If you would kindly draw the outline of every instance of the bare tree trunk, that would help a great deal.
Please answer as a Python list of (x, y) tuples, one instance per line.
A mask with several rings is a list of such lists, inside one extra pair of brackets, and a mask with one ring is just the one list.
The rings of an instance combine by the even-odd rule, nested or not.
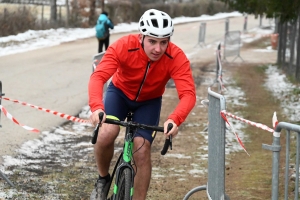
[(290, 74), (291, 76), (294, 71), (293, 68), (294, 64), (295, 46), (296, 30), (297, 23), (295, 22), (293, 22), (289, 27), (290, 43), (290, 58), (288, 68), (288, 72), (289, 76)]
[(298, 18), (298, 25), (297, 36), (298, 34), (297, 38), (298, 36), (297, 41), (297, 52), (296, 57), (297, 55), (296, 67), (296, 71), (295, 76), (296, 80), (300, 82), (300, 13), (299, 11)]
[(282, 37), (283, 39), (282, 34), (282, 23), (280, 18), (278, 21), (278, 30), (279, 36), (278, 40), (277, 55), (277, 64), (280, 66), (282, 63), (282, 55), (281, 57), (282, 51)]
[(51, 16), (50, 20), (52, 24), (56, 24), (57, 20), (57, 7), (56, 0), (51, 0), (50, 2), (51, 6), (50, 4), (51, 8)]
[(41, 18), (41, 26), (43, 30), (44, 28), (44, 2), (42, 5)]
[(283, 37), (282, 40), (283, 38), (282, 43), (282, 67), (285, 71), (286, 69), (286, 51), (287, 43), (286, 45), (287, 41), (287, 22), (284, 22), (283, 26), (282, 27), (282, 34), (283, 32), (282, 37)]
[(105, 9), (105, 5), (104, 0), (101, 0), (101, 8), (103, 12)]
[(69, 6), (69, 0), (66, 0), (66, 27), (69, 27), (70, 11)]
[(96, 21), (95, 20), (95, 12), (96, 4), (96, 0), (90, 0), (90, 6), (89, 21), (89, 25), (94, 25)]

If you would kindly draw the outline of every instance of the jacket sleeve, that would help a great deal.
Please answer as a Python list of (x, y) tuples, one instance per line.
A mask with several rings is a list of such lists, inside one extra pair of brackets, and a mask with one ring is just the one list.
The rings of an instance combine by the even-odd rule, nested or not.
[(178, 95), (179, 100), (180, 100), (174, 111), (170, 114), (168, 118), (171, 119), (179, 126), (183, 123), (188, 115), (195, 105), (196, 101), (196, 96), (194, 80), (192, 75), (192, 71), (190, 67), (190, 63), (183, 52), (181, 50), (176, 57), (175, 55), (174, 64), (171, 70), (171, 77), (174, 81), (176, 86), (176, 88)]
[(108, 18), (107, 23), (109, 27), (109, 28), (114, 29), (114, 25), (112, 21)]
[(91, 109), (92, 113), (93, 112), (98, 109), (103, 109), (104, 111), (103, 96), (103, 89), (104, 85), (113, 75), (116, 71), (119, 65), (119, 60), (117, 54), (116, 49), (121, 49), (121, 45), (119, 45), (117, 41), (108, 48), (100, 62), (97, 66), (95, 70), (90, 77), (89, 83), (88, 85), (89, 105)]

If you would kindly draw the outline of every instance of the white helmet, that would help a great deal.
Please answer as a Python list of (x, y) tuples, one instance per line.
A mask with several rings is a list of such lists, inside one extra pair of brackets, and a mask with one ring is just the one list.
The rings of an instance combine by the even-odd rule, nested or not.
[(174, 29), (172, 20), (170, 16), (166, 13), (155, 9), (149, 9), (142, 15), (139, 21), (139, 30), (141, 34), (151, 36), (157, 38), (164, 38), (172, 36), (173, 34)]

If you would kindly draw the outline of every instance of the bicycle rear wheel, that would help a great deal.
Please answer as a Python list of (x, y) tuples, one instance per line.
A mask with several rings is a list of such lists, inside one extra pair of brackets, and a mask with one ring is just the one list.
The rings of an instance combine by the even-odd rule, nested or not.
[(133, 184), (132, 181), (133, 175), (130, 168), (124, 168), (122, 171), (120, 179), (119, 178), (117, 185), (118, 185), (117, 198), (115, 199), (120, 200), (128, 200), (132, 199), (133, 191), (133, 187), (132, 189)]

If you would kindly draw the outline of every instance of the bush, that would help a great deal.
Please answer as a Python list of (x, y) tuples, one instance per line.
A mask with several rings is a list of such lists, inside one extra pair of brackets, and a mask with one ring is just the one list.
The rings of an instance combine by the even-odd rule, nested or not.
[(3, 13), (0, 13), (0, 36), (4, 36), (13, 35), (23, 32), (24, 32), (30, 29), (34, 29), (35, 27), (37, 16), (35, 10), (30, 10), (24, 6), (20, 6), (14, 11), (8, 11), (5, 7)]

